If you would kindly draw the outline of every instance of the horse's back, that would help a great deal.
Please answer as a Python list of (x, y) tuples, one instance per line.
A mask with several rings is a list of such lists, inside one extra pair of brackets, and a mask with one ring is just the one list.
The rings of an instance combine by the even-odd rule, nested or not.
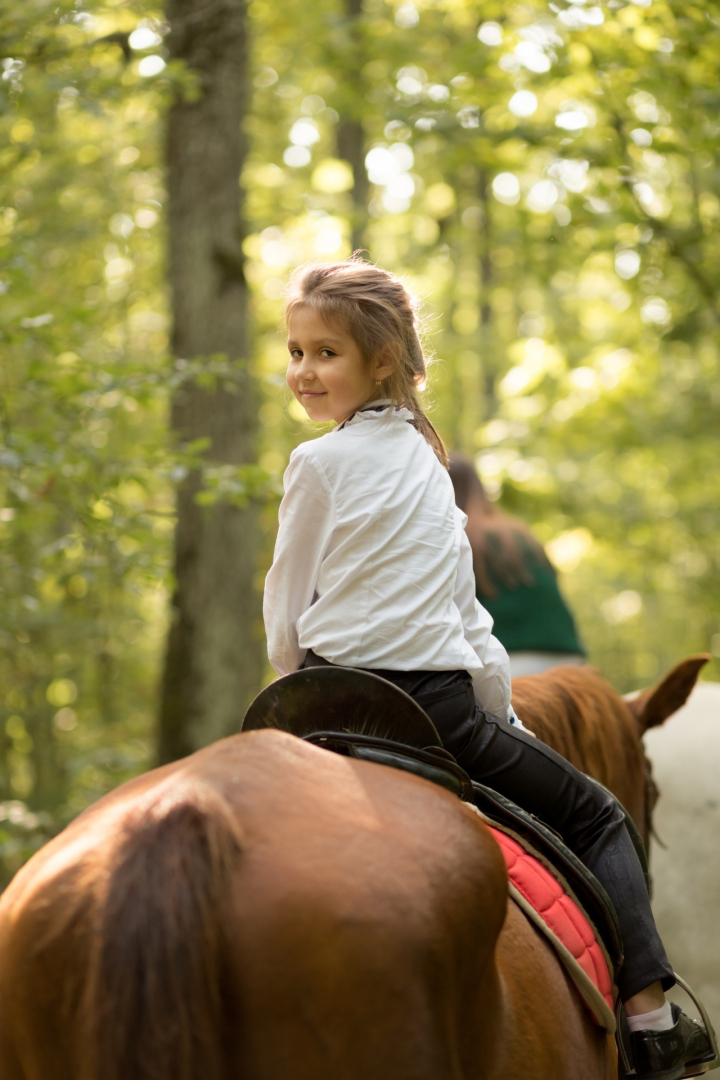
[[(364, 1078), (399, 1075), (440, 1080), (465, 1069), (493, 1012), (480, 1005), (484, 984), (491, 1000), (496, 977), (492, 956), (506, 905), (504, 866), (498, 849), (475, 815), (445, 792), (410, 776), (330, 754), (274, 731), (227, 739), (190, 758), (124, 786), (89, 810), (25, 867), (0, 901), (1, 996), (0, 1071), (5, 1080), (65, 1080), (177, 1075), (180, 1080), (224, 1078), (228, 1060), (246, 1078)], [(156, 969), (163, 966), (175, 975), (164, 984)], [(158, 1067), (165, 1054), (167, 1074)]]
[(491, 958), (507, 904), (505, 870), (495, 844), (475, 816), (445, 792), (405, 774), (326, 753), (292, 739), (276, 742), (277, 760), (267, 755), (265, 738), (245, 743), (252, 783), (230, 792), (245, 834), (242, 865), (235, 882), (232, 942), (242, 1028), (237, 1057), (240, 1075), (294, 1080), (379, 1079), (398, 1075), (437, 1080), (453, 1077), (474, 1046), (468, 1034), (485, 1022), (477, 1005), (476, 986), (495, 977)]

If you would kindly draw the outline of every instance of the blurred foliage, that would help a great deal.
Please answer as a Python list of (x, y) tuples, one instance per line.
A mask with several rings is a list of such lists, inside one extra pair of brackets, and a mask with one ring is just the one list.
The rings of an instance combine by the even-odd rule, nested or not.
[(167, 316), (162, 281), (161, 212), (163, 188), (158, 146), (161, 93), (126, 62), (127, 36), (140, 16), (131, 6), (94, 18), (67, 2), (2, 3), (1, 191), (2, 309), (1, 427), (2, 505), (0, 698), (3, 702), (0, 795), (11, 808), (0, 826), (5, 868), (102, 793), (146, 766), (150, 760), (158, 645), (163, 637), (168, 548), (173, 523), (169, 474), (174, 464), (165, 450)]
[[(307, 5), (251, 0), (248, 13), (252, 37), (254, 97), (244, 123), (249, 152), (244, 173), (247, 275), (253, 289), (254, 370), (264, 389), (260, 464), (240, 470), (208, 468), (202, 501), (265, 499), (267, 540), (257, 587), (271, 559), (279, 478), (292, 446), (316, 432), (283, 387), (284, 346), (277, 328), (283, 284), (291, 267), (309, 257), (337, 259), (350, 253), (353, 178), (336, 142), (340, 116), (363, 122), (370, 189), (365, 245), (373, 259), (400, 273), (427, 304), (427, 344), (436, 355), (427, 390), (434, 418), (450, 446), (473, 453), (490, 494), (532, 523), (560, 568), (593, 660), (622, 691), (648, 682), (691, 650), (720, 650), (720, 525), (718, 320), (720, 181), (716, 150), (720, 128), (720, 7), (659, 0), (572, 3), (366, 0), (356, 19), (336, 0)], [(172, 451), (165, 426), (169, 392), (182, 378), (233, 380), (226, 361), (167, 358), (167, 301), (163, 281), (163, 111), (174, 92), (197, 93), (192, 75), (164, 62), (162, 11), (144, 0), (0, 0), (0, 231), (2, 315), (0, 700), (0, 860), (7, 876), (30, 851), (89, 802), (152, 762), (156, 689), (168, 591), (174, 488), (201, 447)]]

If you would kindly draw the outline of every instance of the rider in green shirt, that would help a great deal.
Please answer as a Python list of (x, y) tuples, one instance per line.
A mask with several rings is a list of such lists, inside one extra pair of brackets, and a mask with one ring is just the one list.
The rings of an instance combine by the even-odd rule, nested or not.
[(556, 572), (540, 544), (522, 521), (507, 514), (488, 499), (469, 459), (453, 453), (450, 460), (450, 472), (457, 504), (468, 516), (467, 533), (473, 552), (478, 600), (494, 619), (493, 633), (509, 652), (512, 675), (534, 674), (560, 664), (578, 664), (584, 661), (585, 653), (571, 613), (559, 589)]

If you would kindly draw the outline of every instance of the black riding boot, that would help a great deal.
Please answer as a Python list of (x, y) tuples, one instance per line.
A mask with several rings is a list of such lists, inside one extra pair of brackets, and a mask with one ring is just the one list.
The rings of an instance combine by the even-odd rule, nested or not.
[(645, 1030), (630, 1032), (620, 1005), (616, 1010), (618, 1025), (617, 1037), (619, 1053), (618, 1070), (619, 1080), (681, 1080), (685, 1077), (698, 1076), (720, 1065), (717, 1043), (713, 1028), (705, 1009), (684, 981), (676, 975), (676, 980), (694, 1001), (702, 1017), (702, 1024), (686, 1015), (675, 1003), (671, 1004), (673, 1026), (665, 1031)]

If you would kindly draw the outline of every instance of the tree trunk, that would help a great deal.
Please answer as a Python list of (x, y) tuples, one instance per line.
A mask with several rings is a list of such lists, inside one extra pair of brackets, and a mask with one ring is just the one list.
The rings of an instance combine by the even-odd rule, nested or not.
[[(491, 201), (488, 194), (489, 178), (485, 169), (480, 167), (477, 192), (483, 216), (480, 231), (479, 265), (480, 273), (480, 325), (479, 332), (480, 352), (485, 391), (485, 400), (483, 404), (483, 421), (489, 420), (497, 412), (497, 402), (495, 384), (498, 368), (498, 360), (494, 332), (492, 310), (490, 302), (490, 292), (493, 285), (493, 268), (491, 259), (492, 235)], [(495, 355), (495, 363), (489, 360)]]
[[(361, 108), (364, 101), (360, 69), (362, 61), (361, 45), (355, 24), (362, 12), (362, 0), (345, 0), (344, 7), (349, 26), (350, 47), (347, 58), (348, 66), (344, 69), (342, 78), (346, 81), (345, 108), (341, 110), (337, 133), (338, 156), (350, 164), (354, 181), (352, 192), (353, 206), (351, 225), (352, 251), (362, 249), (365, 230), (367, 225), (369, 185), (365, 164), (365, 135), (362, 121), (351, 109)], [(347, 92), (350, 86), (354, 89), (352, 95)]]
[(352, 169), (354, 181), (352, 193), (353, 197), (353, 206), (351, 226), (351, 242), (353, 251), (362, 249), (368, 213), (367, 208), (369, 185), (364, 162), (365, 154), (364, 145), (365, 141), (362, 121), (346, 117), (339, 122), (337, 141), (339, 157), (345, 159)]
[[(221, 353), (232, 361), (248, 357), (247, 292), (243, 266), (239, 177), (244, 155), (241, 126), (247, 103), (247, 24), (245, 0), (167, 0), (170, 58), (182, 60), (198, 81), (199, 96), (179, 98), (169, 111), (167, 137), (169, 268), (173, 313), (173, 355), (189, 359)], [(258, 534), (257, 511), (223, 504), (203, 508), (195, 501), (202, 484), (199, 473), (191, 473), (179, 491), (175, 551), (175, 590), (162, 687), (159, 742), (159, 761), (170, 761), (238, 729), (247, 701), (260, 684), (263, 658), (263, 636), (258, 633), (259, 597), (254, 588)], [(208, 390), (189, 380), (175, 394), (170, 422), (178, 441), (208, 439), (208, 461), (239, 465), (253, 459), (258, 411), (249, 372), (239, 363), (236, 392), (220, 387)]]

